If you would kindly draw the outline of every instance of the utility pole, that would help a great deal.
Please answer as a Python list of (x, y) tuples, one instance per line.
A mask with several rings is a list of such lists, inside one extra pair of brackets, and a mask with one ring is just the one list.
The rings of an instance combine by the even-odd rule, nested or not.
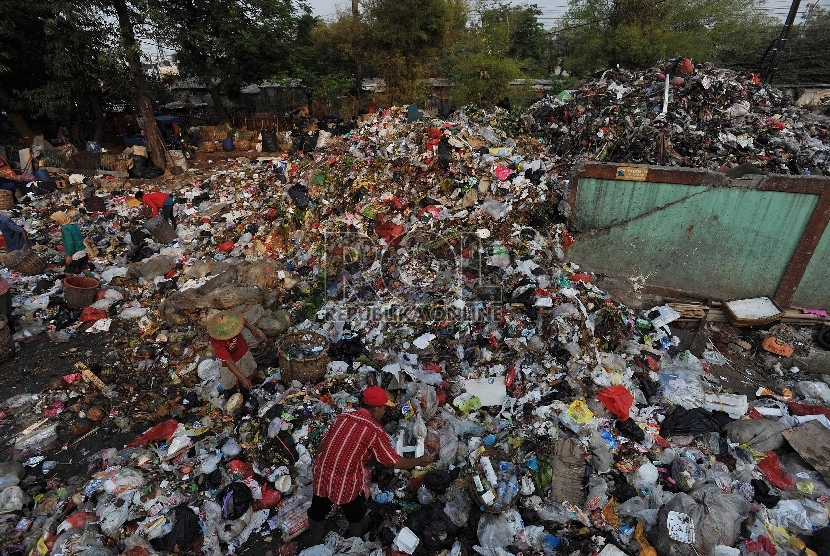
[(781, 54), (785, 47), (788, 36), (798, 11), (800, 0), (793, 0), (786, 20), (780, 36), (775, 40), (771, 55), (771, 62), (766, 66), (761, 68), (763, 83), (768, 84), (772, 84), (780, 59)]

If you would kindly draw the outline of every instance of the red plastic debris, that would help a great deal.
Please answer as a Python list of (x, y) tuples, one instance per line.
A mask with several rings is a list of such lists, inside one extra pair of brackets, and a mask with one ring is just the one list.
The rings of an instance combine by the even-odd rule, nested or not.
[(235, 246), (234, 242), (232, 241), (226, 241), (222, 243), (217, 247), (217, 251), (221, 252), (222, 253), (227, 253), (233, 250)]
[(83, 309), (79, 318), (80, 322), (90, 323), (95, 322), (102, 319), (107, 318), (107, 313), (103, 310), (89, 306), (88, 306)]
[(128, 448), (142, 446), (150, 442), (161, 440), (167, 440), (172, 436), (179, 426), (179, 422), (173, 418), (158, 424), (125, 446)]

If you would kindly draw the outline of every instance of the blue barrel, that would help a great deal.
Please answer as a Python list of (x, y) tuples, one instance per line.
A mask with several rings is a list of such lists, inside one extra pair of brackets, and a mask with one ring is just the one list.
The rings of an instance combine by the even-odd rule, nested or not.
[(35, 175), (38, 181), (45, 181), (50, 179), (50, 175), (46, 169), (40, 169), (36, 171), (35, 170), (34, 176)]
[(228, 151), (233, 151), (234, 149), (234, 144), (233, 140), (229, 139), (226, 139), (222, 141), (223, 150)]

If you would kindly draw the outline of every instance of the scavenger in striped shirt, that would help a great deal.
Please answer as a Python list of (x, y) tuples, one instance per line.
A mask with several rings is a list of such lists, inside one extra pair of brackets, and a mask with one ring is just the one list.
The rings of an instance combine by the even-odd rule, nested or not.
[(367, 532), (369, 521), (366, 511), (366, 496), (364, 492), (364, 477), (367, 472), (366, 464), (371, 458), (388, 467), (399, 469), (409, 469), (430, 464), (435, 460), (435, 454), (429, 454), (416, 458), (403, 458), (395, 451), (386, 432), (379, 422), (383, 417), (388, 406), (394, 407), (385, 390), (379, 387), (370, 387), (363, 391), (361, 408), (354, 412), (340, 414), (334, 421), (322, 441), (321, 448), (313, 467), (313, 499), (308, 512), (310, 527), (309, 539), (311, 547), (322, 542), (323, 523), (333, 504), (339, 505), (350, 524), (348, 536), (361, 536)]

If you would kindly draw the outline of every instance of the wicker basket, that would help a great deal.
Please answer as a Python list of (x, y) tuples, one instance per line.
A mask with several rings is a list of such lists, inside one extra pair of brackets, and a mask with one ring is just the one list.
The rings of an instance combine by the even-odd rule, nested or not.
[(16, 263), (10, 269), (14, 271), (29, 276), (37, 275), (43, 273), (46, 267), (46, 261), (39, 256), (36, 251), (28, 248)]
[[(286, 334), (281, 341), (278, 351), (279, 365), (281, 372), (281, 380), (285, 383), (289, 383), (294, 380), (304, 383), (309, 382), (319, 382), (325, 374), (328, 361), (327, 351), (329, 346), (328, 340), (319, 334), (309, 331)], [(299, 357), (294, 354), (305, 347), (323, 347), (317, 356), (311, 357)]]
[(216, 152), (216, 146), (215, 141), (210, 140), (208, 141), (204, 141), (199, 147), (200, 151), (208, 153), (212, 153)]
[(240, 140), (236, 140), (234, 143), (235, 150), (240, 151), (246, 151), (250, 150), (251, 146), (251, 142), (245, 138)]
[(14, 207), (14, 192), (9, 190), (0, 189), (0, 210), (6, 210), (10, 209)]

